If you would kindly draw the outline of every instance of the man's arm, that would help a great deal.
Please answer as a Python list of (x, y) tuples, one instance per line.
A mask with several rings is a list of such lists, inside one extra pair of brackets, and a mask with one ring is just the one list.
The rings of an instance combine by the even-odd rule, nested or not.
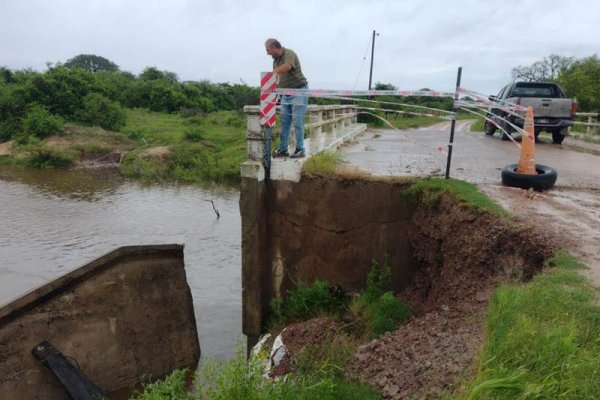
[(290, 63), (285, 63), (275, 68), (273, 72), (278, 75), (289, 72), (293, 67)]

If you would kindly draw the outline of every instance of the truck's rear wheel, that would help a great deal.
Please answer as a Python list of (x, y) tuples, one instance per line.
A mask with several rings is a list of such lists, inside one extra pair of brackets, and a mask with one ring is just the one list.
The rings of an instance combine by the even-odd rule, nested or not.
[(553, 143), (558, 144), (562, 144), (563, 141), (568, 132), (568, 128), (564, 127), (566, 128), (561, 128), (557, 130), (552, 131), (552, 137)]
[(485, 119), (484, 126), (484, 131), (486, 135), (491, 136), (495, 133), (496, 129), (496, 128), (490, 121), (486, 120)]
[(500, 133), (501, 140), (506, 141), (510, 140), (509, 135), (511, 135), (514, 130), (515, 129), (508, 125), (506, 127), (506, 133), (502, 131)]

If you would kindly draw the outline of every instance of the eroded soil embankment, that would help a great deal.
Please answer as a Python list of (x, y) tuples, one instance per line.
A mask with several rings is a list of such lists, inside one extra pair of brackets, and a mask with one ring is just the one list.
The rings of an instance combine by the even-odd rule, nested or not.
[(409, 237), (414, 256), (419, 264), (419, 270), (412, 284), (399, 295), (417, 312), (415, 316), (396, 330), (360, 347), (348, 371), (349, 376), (374, 385), (381, 391), (386, 399), (425, 398), (436, 397), (453, 385), (461, 375), (468, 374), (475, 364), (475, 359), (483, 343), (485, 311), (488, 299), (494, 288), (502, 282), (527, 280), (543, 267), (543, 261), (554, 253), (555, 249), (549, 236), (528, 226), (520, 225), (493, 215), (459, 208), (454, 200), (445, 196), (436, 208), (420, 205), (413, 215)]

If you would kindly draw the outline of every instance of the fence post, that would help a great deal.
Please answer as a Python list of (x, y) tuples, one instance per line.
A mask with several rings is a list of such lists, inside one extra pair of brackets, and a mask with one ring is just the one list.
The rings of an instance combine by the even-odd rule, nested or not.
[(318, 110), (311, 110), (309, 116), (310, 124), (318, 124), (320, 125), (311, 127), (310, 132), (312, 152), (315, 152), (320, 150), (321, 139), (322, 135), (322, 127), (320, 124), (322, 122), (322, 111)]
[(263, 136), (263, 132), (260, 123), (259, 109), (255, 106), (245, 106), (244, 111), (247, 117), (247, 128), (246, 132), (247, 142), (247, 160), (262, 161), (264, 155)]
[[(586, 131), (586, 135), (587, 137), (591, 137), (596, 134), (598, 133), (598, 128), (599, 127), (595, 126), (588, 125)], [(589, 114), (588, 119), (588, 124), (597, 123), (598, 121), (598, 115), (594, 116)]]

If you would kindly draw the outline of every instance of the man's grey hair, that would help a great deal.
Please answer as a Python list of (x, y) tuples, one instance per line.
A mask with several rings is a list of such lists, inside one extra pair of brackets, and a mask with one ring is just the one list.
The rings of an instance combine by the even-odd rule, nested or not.
[(276, 39), (272, 38), (270, 38), (266, 40), (265, 44), (267, 47), (282, 48), (282, 46), (280, 42)]

